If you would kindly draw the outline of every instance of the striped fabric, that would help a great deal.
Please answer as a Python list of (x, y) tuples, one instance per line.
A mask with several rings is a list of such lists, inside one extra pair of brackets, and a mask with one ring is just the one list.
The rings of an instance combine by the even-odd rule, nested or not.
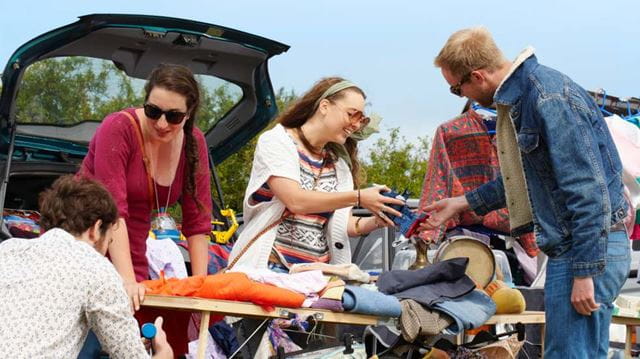
[[(313, 214), (294, 214), (283, 221), (278, 227), (274, 247), (283, 259), (289, 264), (315, 262), (329, 263), (330, 257), (325, 233), (327, 223), (333, 214), (333, 212)], [(335, 163), (327, 157), (324, 164), (322, 160), (309, 156), (302, 146), (296, 143), (300, 166), (300, 186), (306, 190), (313, 190), (325, 192), (337, 192), (337, 181)], [(270, 201), (274, 196), (266, 182), (260, 188), (251, 195), (250, 203), (254, 205), (261, 202)]]

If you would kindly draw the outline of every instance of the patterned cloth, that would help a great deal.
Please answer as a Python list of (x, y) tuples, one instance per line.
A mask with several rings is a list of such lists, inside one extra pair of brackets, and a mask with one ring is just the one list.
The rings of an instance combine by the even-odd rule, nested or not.
[[(494, 139), (488, 133), (482, 117), (472, 110), (465, 113), (439, 126), (436, 131), (431, 149), (429, 164), (425, 178), (419, 206), (422, 209), (433, 202), (446, 198), (459, 196), (497, 178), (500, 171)], [(489, 213), (484, 216), (479, 216), (470, 210), (466, 211), (455, 217), (439, 228), (421, 232), (420, 236), (423, 240), (436, 243), (442, 239), (447, 230), (460, 225), (469, 225), (480, 224), (492, 230), (504, 233), (509, 233), (509, 218), (507, 209), (500, 209)], [(539, 251), (532, 232), (521, 236), (518, 240), (529, 256), (536, 256)]]
[(630, 235), (630, 239), (640, 240), (640, 162), (637, 160), (640, 155), (640, 129), (631, 121), (625, 120), (617, 115), (613, 115), (605, 118), (606, 122), (615, 144), (623, 166), (623, 182), (625, 186), (626, 194), (632, 207), (627, 218), (627, 222), (632, 222), (635, 213), (635, 223), (626, 223)]
[(140, 339), (140, 335), (136, 322), (131, 314), (129, 301), (123, 287), (121, 278), (109, 261), (88, 244), (80, 241), (62, 229), (51, 229), (36, 239), (10, 239), (0, 244), (0, 317), (2, 321), (0, 328), (0, 358), (77, 358), (90, 328), (95, 332), (104, 350), (109, 353), (110, 358), (148, 358)]
[[(229, 255), (232, 249), (232, 244), (222, 244), (214, 243), (209, 245), (208, 250), (208, 274), (215, 274), (226, 267), (228, 265), (228, 261)], [(179, 241), (177, 245), (188, 250), (188, 241)]]
[[(289, 264), (316, 262), (328, 263), (330, 259), (329, 251), (325, 234), (325, 226), (334, 212), (326, 212), (315, 214), (293, 214), (284, 220), (278, 227), (274, 247)], [(325, 156), (325, 160), (314, 159), (308, 155), (300, 144), (296, 143), (300, 165), (300, 185), (305, 190), (315, 190), (325, 192), (337, 192), (337, 181), (335, 163)], [(260, 189), (252, 194), (251, 199), (253, 204), (271, 200), (274, 195), (266, 182)]]
[(184, 278), (188, 276), (184, 258), (176, 242), (170, 239), (156, 239), (150, 236), (147, 240), (147, 250), (146, 254), (149, 265), (149, 279), (159, 279), (162, 271), (167, 278)]
[(40, 234), (40, 227), (38, 223), (40, 222), (40, 215), (37, 211), (13, 209), (4, 209), (3, 214), (3, 219), (12, 237), (21, 238), (37, 238)]

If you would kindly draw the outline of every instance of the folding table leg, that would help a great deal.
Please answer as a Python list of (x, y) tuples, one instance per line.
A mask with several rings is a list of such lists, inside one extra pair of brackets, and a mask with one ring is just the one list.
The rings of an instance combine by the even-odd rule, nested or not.
[(631, 351), (633, 344), (632, 342), (633, 334), (635, 327), (631, 325), (625, 325), (626, 332), (625, 351), (625, 358), (631, 358)]
[(205, 357), (208, 338), (208, 332), (210, 317), (211, 312), (207, 311), (202, 311), (198, 343), (197, 359), (204, 359)]
[(544, 345), (545, 335), (545, 327), (546, 323), (542, 323), (541, 326), (541, 358), (544, 358), (544, 351), (545, 343)]

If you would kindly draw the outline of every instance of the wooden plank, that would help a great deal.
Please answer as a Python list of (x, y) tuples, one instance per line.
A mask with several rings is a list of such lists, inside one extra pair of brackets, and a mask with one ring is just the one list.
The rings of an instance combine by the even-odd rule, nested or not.
[(626, 332), (625, 347), (624, 351), (625, 355), (625, 358), (631, 358), (631, 350), (633, 346), (632, 340), (633, 336), (633, 331), (635, 327), (630, 325), (626, 325), (625, 328)]
[[(544, 340), (545, 316), (545, 311), (526, 311), (519, 314), (509, 314), (495, 315), (488, 319), (483, 325), (508, 324), (522, 323), (523, 324), (541, 324), (542, 339), (541, 341), (543, 344)], [(465, 331), (455, 336), (455, 340), (458, 345), (462, 344), (465, 340)]]
[(507, 314), (495, 315), (490, 318), (485, 324), (489, 325), (494, 324), (513, 324), (519, 322), (525, 324), (545, 324), (545, 313), (542, 311), (526, 311), (520, 314)]
[(199, 335), (197, 353), (197, 359), (205, 359), (209, 331), (208, 330), (209, 326), (210, 312), (202, 312), (201, 319)]
[(342, 313), (319, 309), (305, 308), (289, 308), (277, 307), (272, 311), (266, 311), (261, 307), (252, 303), (232, 301), (172, 296), (146, 295), (142, 305), (144, 306), (166, 308), (191, 311), (203, 311), (226, 315), (244, 317), (275, 318), (287, 318), (289, 313), (300, 314), (304, 319), (313, 316), (318, 322), (324, 322), (342, 324), (367, 325), (376, 325), (382, 318), (375, 316), (351, 313)]
[(640, 318), (617, 316), (613, 315), (611, 323), (616, 324), (620, 324), (625, 325), (626, 334), (625, 343), (625, 358), (631, 358), (631, 349), (635, 343), (632, 342), (633, 334), (635, 327), (640, 325)]
[[(192, 311), (203, 311), (226, 315), (244, 317), (273, 318), (287, 318), (289, 313), (298, 314), (305, 318), (312, 316), (320, 322), (361, 325), (375, 325), (388, 319), (364, 314), (332, 312), (327, 310), (307, 308), (291, 308), (277, 307), (272, 311), (267, 311), (254, 303), (186, 297), (151, 295), (146, 295), (142, 306), (168, 308)], [(526, 311), (520, 314), (493, 315), (485, 324), (489, 325), (496, 324), (511, 324), (519, 322), (526, 324), (541, 324), (545, 323), (544, 311)], [(637, 320), (640, 325), (640, 319)]]
[(636, 326), (640, 325), (640, 318), (629, 317), (617, 316), (613, 315), (611, 323), (615, 324), (632, 325), (636, 325)]

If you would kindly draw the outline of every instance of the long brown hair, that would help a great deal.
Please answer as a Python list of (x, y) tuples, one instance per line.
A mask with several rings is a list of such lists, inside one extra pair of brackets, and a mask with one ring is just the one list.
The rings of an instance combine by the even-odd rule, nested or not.
[[(344, 80), (343, 78), (337, 77), (328, 77), (320, 80), (314, 84), (312, 88), (287, 108), (278, 118), (279, 123), (286, 128), (299, 128), (317, 111), (316, 103), (329, 87)], [(351, 173), (353, 178), (354, 186), (359, 187), (362, 179), (361, 168), (358, 158), (357, 140), (348, 137), (344, 145), (351, 161)], [(363, 90), (357, 87), (349, 87), (326, 98), (327, 100), (334, 101), (343, 98), (346, 91), (354, 91), (362, 95), (366, 100), (366, 95)], [(331, 154), (335, 157), (336, 152), (332, 149), (339, 145), (330, 142), (327, 146)]]
[(183, 128), (185, 139), (186, 160), (187, 164), (184, 169), (185, 183), (185, 190), (195, 201), (200, 211), (204, 209), (202, 203), (198, 200), (195, 175), (199, 169), (198, 143), (193, 135), (193, 128), (196, 121), (196, 116), (200, 103), (200, 90), (197, 82), (191, 70), (185, 66), (172, 64), (161, 64), (152, 71), (145, 86), (145, 102), (147, 101), (152, 88), (159, 87), (180, 94), (186, 98), (187, 112), (189, 116)]

